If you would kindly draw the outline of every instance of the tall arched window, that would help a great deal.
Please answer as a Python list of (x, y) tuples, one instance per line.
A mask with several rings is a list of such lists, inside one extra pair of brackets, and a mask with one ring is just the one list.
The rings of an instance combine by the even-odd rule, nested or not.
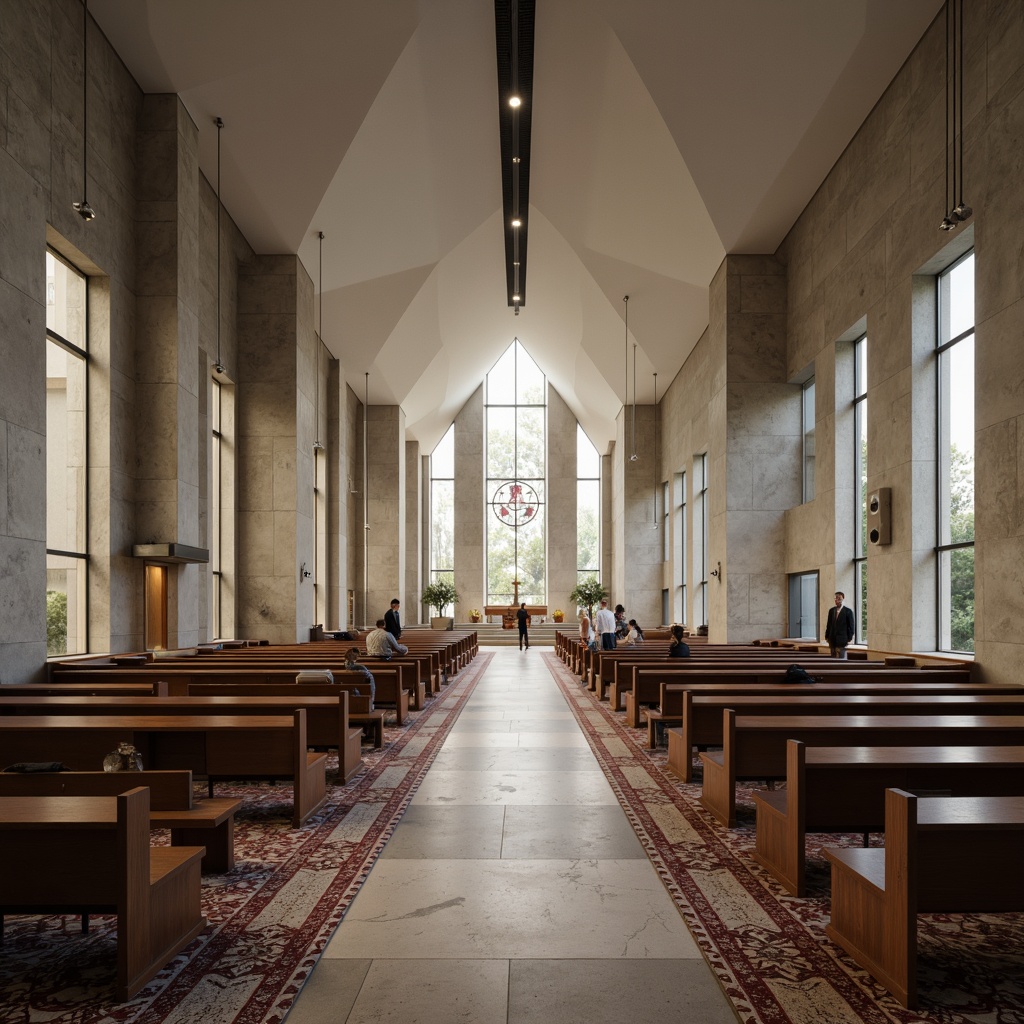
[(579, 583), (589, 578), (600, 579), (600, 524), (601, 498), (600, 485), (601, 457), (581, 426), (577, 423), (577, 579)]
[(487, 563), (487, 604), (509, 604), (517, 598), (530, 604), (546, 604), (545, 498), (546, 494), (546, 381), (543, 373), (516, 338), (486, 377), (486, 462), (485, 507)]
[(430, 462), (430, 552), (429, 556), (430, 582), (434, 582), (443, 575), (452, 581), (454, 574), (454, 538), (455, 528), (454, 495), (455, 428), (453, 423), (431, 453)]
[(86, 451), (88, 343), (87, 288), (86, 276), (49, 249), (46, 253), (46, 558), (47, 656), (82, 653), (88, 650), (87, 623), (87, 476)]

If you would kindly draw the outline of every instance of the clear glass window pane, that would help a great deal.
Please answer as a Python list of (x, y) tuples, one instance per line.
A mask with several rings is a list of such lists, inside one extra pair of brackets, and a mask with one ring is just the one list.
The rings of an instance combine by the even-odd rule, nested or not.
[(86, 458), (85, 361), (78, 356), (72, 355), (52, 341), (46, 341), (47, 390), (47, 548), (82, 553), (86, 552)]
[(454, 536), (455, 528), (454, 505), (454, 479), (434, 479), (431, 486), (431, 571), (443, 570), (454, 571)]
[(511, 345), (502, 355), (488, 374), (486, 381), (486, 401), (489, 406), (500, 405), (514, 405), (516, 400), (516, 359), (515, 346)]
[(803, 443), (803, 502), (813, 501), (815, 494), (815, 385), (813, 377), (803, 388), (802, 395)]
[(54, 657), (87, 652), (86, 615), (86, 559), (47, 553), (46, 587), (47, 657)]
[(855, 563), (856, 572), (855, 577), (856, 594), (854, 607), (857, 629), (856, 644), (867, 644), (868, 565), (866, 560), (862, 560)]
[(543, 373), (521, 344), (517, 344), (518, 349), (516, 383), (516, 402), (520, 405), (546, 405), (545, 386), (545, 379)]
[(454, 467), (454, 422), (436, 446), (431, 455), (430, 471), (433, 478), (454, 478), (455, 474)]
[(487, 474), (489, 478), (500, 479), (509, 479), (515, 475), (516, 443), (515, 431), (516, 413), (515, 407), (489, 407), (486, 414), (487, 426)]
[(518, 431), (516, 442), (517, 466), (516, 476), (521, 479), (535, 479), (545, 477), (545, 433), (544, 428), (545, 412), (543, 408), (525, 408), (521, 407), (517, 409)]
[(974, 546), (939, 552), (940, 649), (959, 652), (974, 652)]
[(946, 293), (946, 300), (942, 305), (944, 315), (940, 317), (940, 345), (945, 343), (973, 328), (975, 321), (974, 290), (975, 268), (975, 257), (972, 253), (942, 276), (941, 285)]
[(86, 277), (78, 272), (47, 251), (46, 256), (46, 328), (83, 351), (87, 350), (86, 297)]
[(600, 478), (601, 460), (596, 448), (586, 434), (581, 425), (577, 424), (577, 476), (581, 478)]
[(944, 443), (940, 456), (940, 490), (942, 501), (940, 509), (940, 544), (960, 543), (974, 540), (974, 335), (970, 335), (939, 356), (940, 392), (943, 396), (940, 435)]
[(599, 571), (600, 562), (599, 539), (600, 491), (600, 481), (579, 479), (577, 483), (577, 543), (578, 553), (577, 558), (578, 570), (588, 572)]

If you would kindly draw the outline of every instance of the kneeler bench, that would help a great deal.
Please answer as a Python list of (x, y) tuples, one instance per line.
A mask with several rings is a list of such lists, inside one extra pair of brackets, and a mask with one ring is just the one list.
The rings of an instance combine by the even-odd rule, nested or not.
[(132, 772), (76, 771), (45, 773), (0, 773), (0, 797), (83, 796), (115, 796), (130, 789), (144, 786), (150, 789), (150, 829), (170, 829), (172, 846), (203, 846), (202, 872), (207, 873), (223, 873), (231, 870), (235, 863), (233, 839), (235, 814), (242, 805), (242, 800), (212, 797), (195, 802), (192, 770), (145, 770)]
[(149, 789), (142, 786), (113, 797), (0, 797), (0, 923), (4, 914), (117, 914), (117, 966), (115, 992), (119, 1002), (131, 998), (204, 929), (206, 922), (200, 911), (200, 865), (203, 847), (149, 847)]
[(884, 849), (824, 849), (832, 868), (832, 911), (826, 934), (909, 1008), (917, 1008), (917, 913), (1008, 912), (1024, 910), (1024, 875), (1020, 870), (1020, 851), (1024, 830), (1024, 797), (946, 797), (918, 798), (903, 790), (888, 789), (885, 798), (886, 844)]

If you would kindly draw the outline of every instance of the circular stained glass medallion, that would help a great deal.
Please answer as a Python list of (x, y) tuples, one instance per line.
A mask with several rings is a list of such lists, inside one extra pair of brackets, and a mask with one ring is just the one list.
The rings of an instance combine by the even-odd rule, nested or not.
[(496, 517), (502, 522), (511, 527), (519, 527), (527, 524), (536, 518), (541, 505), (537, 492), (531, 485), (517, 481), (506, 481), (496, 489), (490, 503)]

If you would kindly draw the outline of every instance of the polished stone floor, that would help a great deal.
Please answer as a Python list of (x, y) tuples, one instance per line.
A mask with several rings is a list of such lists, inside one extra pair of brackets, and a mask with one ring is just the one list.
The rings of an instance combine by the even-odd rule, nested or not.
[(453, 1024), (594, 1024), (598, 1022), (734, 1024), (736, 1017), (639, 843), (573, 717), (535, 650), (496, 649), (493, 660), (289, 1015), (286, 1024)]

